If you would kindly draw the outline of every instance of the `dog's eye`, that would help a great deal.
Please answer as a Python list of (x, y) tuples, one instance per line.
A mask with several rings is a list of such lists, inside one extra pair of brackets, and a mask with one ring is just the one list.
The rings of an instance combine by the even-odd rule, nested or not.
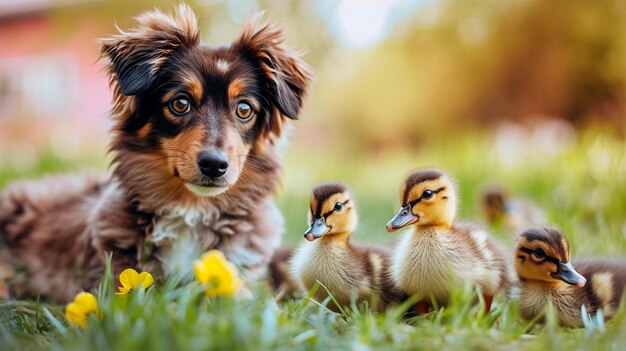
[(189, 100), (185, 97), (183, 95), (172, 100), (169, 105), (169, 108), (172, 113), (176, 115), (181, 115), (185, 114), (189, 112), (191, 108), (191, 104)]
[(238, 104), (236, 109), (236, 113), (239, 119), (243, 121), (249, 121), (252, 117), (253, 115), (253, 111), (250, 105), (244, 102)]

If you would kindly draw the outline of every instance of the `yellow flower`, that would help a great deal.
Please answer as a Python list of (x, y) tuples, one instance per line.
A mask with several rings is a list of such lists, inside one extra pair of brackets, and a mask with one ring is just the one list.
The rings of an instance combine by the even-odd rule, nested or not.
[(97, 313), (98, 310), (97, 301), (94, 295), (90, 293), (82, 292), (77, 294), (73, 302), (67, 305), (65, 312), (66, 319), (72, 324), (77, 325), (83, 329), (85, 329), (87, 325), (87, 316), (91, 313)]
[(127, 295), (137, 288), (141, 286), (145, 289), (149, 287), (153, 284), (154, 280), (153, 276), (147, 272), (143, 272), (139, 273), (132, 268), (128, 268), (121, 272), (119, 279), (122, 286), (118, 288), (119, 290), (118, 295)]
[(194, 272), (197, 281), (206, 286), (205, 295), (211, 297), (216, 296), (233, 295), (242, 283), (241, 279), (239, 278), (237, 268), (230, 262), (229, 262), (221, 252), (217, 250), (210, 250), (203, 255), (200, 260), (194, 261)]

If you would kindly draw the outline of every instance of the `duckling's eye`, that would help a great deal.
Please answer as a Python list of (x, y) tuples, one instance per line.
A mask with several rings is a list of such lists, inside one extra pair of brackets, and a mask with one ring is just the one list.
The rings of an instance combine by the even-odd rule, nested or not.
[(545, 252), (541, 249), (537, 249), (534, 251), (534, 255), (538, 258), (544, 258), (545, 256)]
[(188, 98), (184, 95), (180, 95), (182, 96), (178, 96), (171, 101), (169, 105), (169, 109), (173, 114), (178, 116), (183, 115), (189, 112), (191, 108), (191, 103)]
[(424, 199), (428, 199), (432, 198), (433, 194), (434, 195), (433, 191), (429, 190), (425, 190), (422, 195), (421, 197)]
[(242, 102), (237, 105), (236, 110), (236, 114), (239, 119), (245, 122), (249, 121), (252, 117), (253, 116), (253, 112), (252, 107), (248, 104), (244, 102)]
[(343, 209), (344, 205), (343, 203), (339, 202), (337, 202), (334, 207), (334, 210), (339, 212), (340, 211)]

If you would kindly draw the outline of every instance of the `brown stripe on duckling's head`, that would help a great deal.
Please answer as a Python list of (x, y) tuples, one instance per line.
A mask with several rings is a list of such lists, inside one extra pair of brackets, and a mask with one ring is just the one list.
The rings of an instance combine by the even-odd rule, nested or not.
[(324, 212), (323, 209), (324, 202), (328, 199), (333, 195), (345, 192), (349, 192), (346, 186), (340, 183), (324, 183), (315, 187), (312, 192), (310, 200), (312, 216), (317, 217), (322, 216)]
[(436, 169), (424, 169), (415, 171), (408, 176), (402, 186), (401, 191), (402, 206), (406, 206), (409, 201), (408, 199), (411, 191), (416, 185), (422, 183), (426, 181), (433, 181), (438, 179), (444, 176), (444, 173)]
[(562, 262), (569, 262), (569, 243), (567, 239), (560, 230), (554, 227), (545, 226), (543, 227), (534, 227), (528, 228), (521, 233), (519, 237), (529, 243), (536, 242), (534, 241), (544, 243), (550, 256), (555, 258)]

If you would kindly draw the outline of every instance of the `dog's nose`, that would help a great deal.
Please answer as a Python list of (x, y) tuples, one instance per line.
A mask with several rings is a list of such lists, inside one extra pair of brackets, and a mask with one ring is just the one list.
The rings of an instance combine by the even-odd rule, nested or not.
[(226, 173), (228, 166), (228, 158), (226, 154), (222, 152), (218, 151), (202, 151), (198, 156), (197, 162), (199, 166), (201, 173), (209, 177), (213, 177), (213, 178), (222, 176)]

